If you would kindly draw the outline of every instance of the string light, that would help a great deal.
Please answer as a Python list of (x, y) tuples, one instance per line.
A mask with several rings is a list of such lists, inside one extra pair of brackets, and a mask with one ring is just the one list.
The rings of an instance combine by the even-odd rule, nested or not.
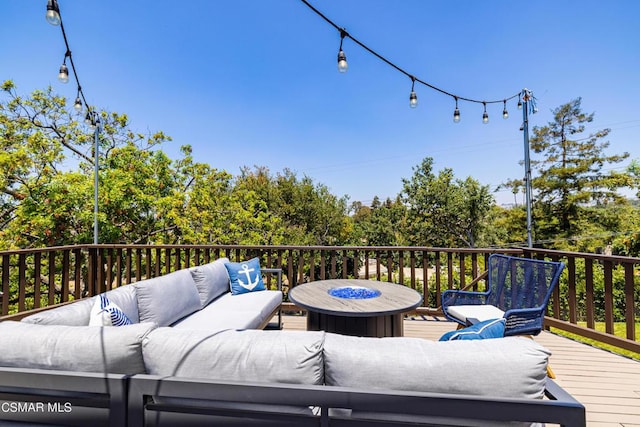
[(50, 24), (56, 26), (60, 25), (61, 21), (58, 4), (57, 5), (57, 0), (48, 0), (47, 5), (47, 9), (45, 18)]
[(341, 73), (346, 73), (348, 68), (348, 64), (346, 58), (346, 56), (342, 48), (343, 41), (347, 34), (344, 30), (340, 30), (340, 44), (338, 56), (338, 71)]
[(522, 105), (523, 107), (521, 96), (521, 94), (519, 94), (518, 97), (518, 101), (517, 106), (518, 110), (522, 110)]
[(411, 108), (416, 108), (418, 104), (417, 93), (414, 91), (415, 79), (412, 75), (411, 79), (412, 81), (412, 86), (409, 99), (409, 104)]
[(69, 76), (68, 69), (66, 65), (66, 64), (67, 57), (69, 57), (71, 53), (67, 49), (67, 51), (64, 58), (63, 63), (60, 68), (58, 76), (59, 81), (66, 84), (69, 80)]
[(504, 100), (503, 113), (503, 119), (508, 119), (509, 115), (508, 111), (507, 110), (506, 104), (506, 100)]
[(69, 61), (70, 67), (74, 77), (77, 87), (77, 95), (73, 107), (79, 114), (82, 110), (84, 105), (87, 109), (86, 123), (95, 127), (99, 122), (99, 118), (97, 112), (93, 111), (86, 100), (84, 93), (81, 87), (66, 33), (60, 12), (60, 9), (57, 0), (48, 0), (47, 4), (46, 19), (51, 25), (60, 26), (66, 49), (64, 59), (58, 74), (58, 79), (63, 83), (69, 82), (69, 68), (67, 65), (67, 58)]
[(80, 98), (80, 89), (78, 86), (78, 90), (75, 102), (74, 103), (74, 108), (79, 114), (82, 110), (82, 102)]
[[(486, 104), (505, 103), (517, 97), (519, 98), (518, 108), (522, 108), (520, 97), (520, 92), (506, 98), (488, 101), (464, 97), (457, 95), (435, 86), (423, 80), (413, 76), (413, 75), (373, 50), (350, 34), (343, 28), (336, 24), (317, 9), (306, 0), (301, 0), (301, 2), (332, 26), (340, 32), (341, 39), (338, 57), (338, 67), (340, 72), (346, 72), (347, 68), (346, 56), (342, 50), (343, 39), (347, 37), (355, 43), (376, 57), (401, 73), (412, 79), (412, 90), (415, 82), (417, 82), (429, 88), (447, 96), (454, 98), (456, 102), (456, 109), (454, 112), (454, 122), (459, 122), (460, 114), (457, 105), (458, 100), (474, 103), (483, 104), (484, 108), (483, 120), (484, 124), (488, 122), (488, 115), (486, 108)], [(410, 94), (410, 105), (412, 106), (413, 97)], [(417, 95), (415, 101), (417, 106)]]
[(460, 112), (458, 108), (458, 97), (454, 97), (455, 99), (455, 108), (453, 116), (453, 119), (454, 123), (458, 123), (460, 120)]

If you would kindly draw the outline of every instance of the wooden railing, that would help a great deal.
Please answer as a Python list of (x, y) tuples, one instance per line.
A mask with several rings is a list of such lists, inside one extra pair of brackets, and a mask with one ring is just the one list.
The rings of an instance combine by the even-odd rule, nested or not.
[[(5, 318), (16, 318), (29, 312), (102, 292), (126, 284), (226, 257), (237, 261), (259, 256), (264, 267), (282, 268), (285, 278), (285, 300), (289, 288), (298, 284), (320, 279), (359, 277), (402, 283), (419, 291), (424, 295), (422, 305), (417, 311), (421, 314), (438, 314), (441, 291), (462, 288), (484, 273), (487, 258), (492, 253), (504, 253), (540, 259), (561, 260), (567, 265), (549, 306), (547, 325), (628, 350), (640, 353), (640, 343), (635, 339), (636, 325), (640, 318), (640, 283), (640, 258), (634, 258), (522, 248), (510, 249), (460, 249), (424, 247), (306, 246), (165, 245), (161, 246), (135, 245), (83, 245), (1, 252), (1, 315)], [(624, 337), (614, 336), (615, 325), (624, 324)], [(596, 332), (596, 322), (605, 322), (605, 332)], [(483, 289), (484, 281), (480, 279), (474, 288)]]

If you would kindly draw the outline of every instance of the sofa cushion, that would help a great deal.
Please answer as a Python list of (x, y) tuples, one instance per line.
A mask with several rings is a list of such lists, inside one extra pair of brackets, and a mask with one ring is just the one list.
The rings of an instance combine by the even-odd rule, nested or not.
[(463, 322), (467, 322), (467, 318), (476, 319), (482, 321), (504, 317), (504, 311), (492, 305), (485, 304), (487, 305), (463, 305), (451, 306), (447, 308), (448, 314), (458, 319)]
[(23, 318), (21, 322), (33, 324), (50, 325), (85, 326), (89, 325), (90, 313), (96, 299), (96, 297), (83, 299), (51, 309), (39, 312)]
[(145, 369), (142, 354), (142, 340), (156, 325), (152, 323), (138, 323), (117, 328), (86, 326), (42, 325), (8, 321), (0, 322), (0, 340), (2, 347), (0, 354), (0, 366), (88, 372), (132, 374), (145, 373)]
[(516, 337), (488, 340), (465, 340), (436, 342), (415, 338), (361, 338), (327, 333), (324, 345), (325, 371), (325, 381), (327, 385), (364, 388), (384, 388), (399, 390), (521, 398), (542, 398), (545, 386), (547, 362), (550, 352), (529, 338)]
[[(85, 326), (89, 325), (91, 310), (95, 303), (97, 296), (86, 298), (52, 309), (43, 311), (26, 317), (22, 319), (22, 322), (40, 324), (50, 324), (74, 326)], [(139, 318), (135, 287), (132, 285), (125, 285), (109, 291), (105, 294), (111, 302), (115, 303), (133, 323), (137, 323)]]
[(506, 321), (503, 317), (499, 319), (492, 319), (477, 323), (469, 327), (448, 332), (441, 336), (439, 341), (460, 340), (488, 339), (504, 337), (505, 325)]
[(201, 308), (200, 297), (191, 275), (188, 270), (184, 269), (165, 275), (135, 283), (140, 322), (154, 322), (161, 326), (167, 326)]
[(258, 329), (262, 322), (262, 317), (259, 310), (236, 312), (217, 310), (210, 305), (203, 309), (188, 316), (171, 325), (171, 328), (193, 330), (202, 330), (212, 332), (226, 330), (230, 329), (234, 330), (247, 329)]
[(229, 262), (228, 258), (221, 258), (213, 262), (203, 265), (190, 268), (189, 271), (196, 285), (200, 297), (201, 307), (204, 307), (214, 299), (225, 293), (229, 292), (229, 277), (224, 264)]
[(109, 300), (106, 294), (100, 294), (95, 300), (94, 304), (91, 311), (90, 316), (89, 326), (123, 326), (132, 324), (131, 320), (126, 315), (120, 308), (118, 305)]
[(266, 290), (259, 292), (252, 292), (236, 295), (228, 293), (215, 300), (205, 308), (210, 307), (215, 310), (228, 312), (249, 311), (258, 311), (263, 319), (272, 314), (282, 303), (283, 295), (281, 291)]
[(268, 331), (256, 330), (211, 332), (170, 328), (158, 328), (145, 339), (143, 345), (143, 356), (148, 373), (153, 375), (204, 378), (225, 381), (267, 382), (301, 384), (322, 384), (324, 378), (322, 351), (324, 339), (324, 332), (290, 331)]
[(265, 285), (262, 278), (259, 262), (259, 258), (256, 257), (250, 260), (237, 263), (233, 262), (228, 262), (224, 264), (227, 270), (229, 276), (231, 293), (235, 295), (256, 291), (261, 291), (266, 289)]

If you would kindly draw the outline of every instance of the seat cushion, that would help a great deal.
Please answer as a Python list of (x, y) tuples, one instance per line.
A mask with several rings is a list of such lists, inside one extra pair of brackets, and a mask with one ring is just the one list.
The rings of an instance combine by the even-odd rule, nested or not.
[(167, 326), (201, 308), (200, 296), (190, 273), (186, 268), (166, 275), (138, 282), (135, 284), (140, 322), (154, 322), (161, 326)]
[(172, 328), (184, 330), (200, 330), (213, 332), (231, 329), (233, 330), (248, 329), (258, 329), (262, 322), (262, 317), (259, 310), (250, 310), (234, 312), (210, 309), (211, 305), (184, 318), (171, 325)]
[(447, 307), (447, 313), (463, 322), (467, 322), (467, 319), (476, 319), (481, 322), (483, 321), (500, 318), (504, 317), (504, 311), (492, 305), (456, 305)]
[(225, 293), (229, 292), (229, 277), (224, 264), (229, 262), (228, 258), (221, 258), (211, 263), (190, 268), (189, 271), (196, 285), (200, 297), (201, 307), (204, 307), (214, 299)]
[(0, 340), (2, 347), (0, 354), (0, 366), (73, 371), (107, 373), (135, 374), (146, 373), (142, 353), (142, 339), (157, 326), (152, 323), (141, 323), (118, 327), (43, 325), (9, 321), (0, 322)]
[(289, 331), (268, 331), (256, 330), (212, 332), (169, 328), (159, 328), (143, 342), (143, 354), (148, 373), (153, 375), (204, 378), (218, 380), (239, 381), (267, 383), (322, 384), (324, 376), (324, 367), (322, 353), (325, 332)]
[(260, 312), (263, 319), (272, 313), (282, 303), (283, 295), (281, 291), (265, 290), (266, 291), (253, 292), (236, 295), (228, 293), (213, 301), (207, 308), (223, 311), (229, 311), (233, 312), (242, 311), (256, 311)]

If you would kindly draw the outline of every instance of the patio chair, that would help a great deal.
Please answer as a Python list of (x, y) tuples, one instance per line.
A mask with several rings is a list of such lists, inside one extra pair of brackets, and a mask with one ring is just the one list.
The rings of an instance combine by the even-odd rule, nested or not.
[(460, 290), (447, 290), (442, 293), (442, 311), (447, 318), (464, 326), (468, 326), (481, 321), (498, 318), (506, 318), (505, 336), (520, 335), (538, 335), (542, 329), (543, 320), (552, 291), (557, 284), (564, 266), (562, 262), (543, 261), (498, 254), (492, 254), (488, 261), (488, 273), (485, 292), (479, 292)]

